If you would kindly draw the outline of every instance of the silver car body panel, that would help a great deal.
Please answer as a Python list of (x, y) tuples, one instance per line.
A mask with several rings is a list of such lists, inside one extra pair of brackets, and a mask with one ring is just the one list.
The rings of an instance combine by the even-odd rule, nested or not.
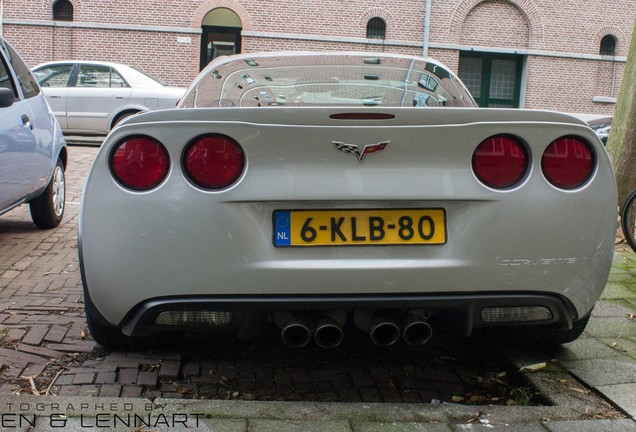
[[(132, 117), (110, 133), (99, 151), (85, 185), (79, 223), (79, 241), (84, 283), (93, 303), (107, 321), (117, 326), (132, 309), (150, 299), (189, 296), (257, 296), (348, 295), (540, 293), (568, 299), (579, 318), (589, 313), (608, 280), (616, 229), (616, 189), (609, 159), (597, 136), (581, 121), (567, 115), (540, 111), (458, 108), (367, 108), (363, 111), (395, 115), (391, 120), (333, 120), (329, 115), (360, 112), (360, 108), (253, 108), (180, 109), (151, 112)], [(375, 209), (379, 208), (443, 208), (446, 212), (447, 241), (444, 245), (274, 248), (272, 212), (282, 209)], [(182, 150), (191, 139), (206, 133), (226, 134), (242, 145), (248, 163), (241, 179), (226, 191), (210, 192), (196, 187), (185, 178), (181, 163)], [(134, 192), (121, 187), (110, 174), (109, 157), (115, 143), (128, 136), (142, 134), (158, 139), (170, 153), (170, 173), (164, 182), (150, 192)], [(485, 138), (502, 133), (513, 134), (527, 144), (530, 162), (529, 174), (511, 190), (494, 190), (482, 185), (470, 169), (473, 150)], [(541, 172), (541, 157), (548, 144), (565, 135), (577, 135), (592, 144), (597, 164), (592, 178), (576, 190), (559, 190), (548, 183)], [(383, 151), (366, 157), (363, 162), (334, 148), (333, 141), (363, 145), (391, 142)]]

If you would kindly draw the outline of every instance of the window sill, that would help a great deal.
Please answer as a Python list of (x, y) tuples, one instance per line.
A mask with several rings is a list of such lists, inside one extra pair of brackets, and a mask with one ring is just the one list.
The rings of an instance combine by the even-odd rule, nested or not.
[(616, 97), (598, 96), (594, 96), (592, 100), (596, 103), (616, 104), (617, 100), (617, 98)]

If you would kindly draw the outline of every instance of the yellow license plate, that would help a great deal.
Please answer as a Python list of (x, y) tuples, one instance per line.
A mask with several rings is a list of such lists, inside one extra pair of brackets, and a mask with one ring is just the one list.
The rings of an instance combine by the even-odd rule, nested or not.
[(274, 245), (278, 247), (303, 246), (385, 245), (414, 245), (418, 244), (437, 245), (446, 244), (446, 217), (444, 209), (377, 209), (373, 210), (277, 210), (273, 212), (274, 235)]

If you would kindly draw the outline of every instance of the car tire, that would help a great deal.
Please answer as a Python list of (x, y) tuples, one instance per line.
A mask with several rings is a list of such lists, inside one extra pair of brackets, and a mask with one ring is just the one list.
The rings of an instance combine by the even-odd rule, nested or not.
[(126, 112), (118, 115), (114, 120), (111, 129), (115, 128), (118, 125), (124, 120), (139, 113), (139, 111), (136, 111), (132, 112)]
[(509, 341), (518, 345), (531, 346), (552, 346), (572, 342), (578, 338), (584, 331), (589, 321), (591, 314), (579, 320), (573, 321), (571, 329), (563, 329), (548, 327), (535, 326), (507, 328), (505, 331), (505, 336)]
[(36, 226), (43, 229), (50, 229), (56, 227), (60, 224), (64, 214), (66, 193), (65, 182), (65, 168), (60, 158), (57, 163), (54, 169), (53, 174), (49, 183), (41, 195), (30, 201), (30, 211), (32, 219)]
[(125, 347), (130, 339), (124, 335), (119, 328), (105, 321), (92, 302), (89, 296), (85, 293), (84, 298), (86, 319), (89, 331), (93, 340), (104, 347), (108, 348)]

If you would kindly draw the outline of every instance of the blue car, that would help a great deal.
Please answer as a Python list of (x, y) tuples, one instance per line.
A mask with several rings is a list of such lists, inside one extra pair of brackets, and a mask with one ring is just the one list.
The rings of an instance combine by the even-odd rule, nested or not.
[(29, 203), (33, 222), (39, 227), (44, 229), (53, 228), (59, 225), (63, 217), (65, 205), (65, 170), (67, 162), (67, 153), (66, 144), (60, 128), (46, 101), (44, 96), (37, 82), (24, 62), (10, 44), (0, 37), (0, 215), (24, 203)]

